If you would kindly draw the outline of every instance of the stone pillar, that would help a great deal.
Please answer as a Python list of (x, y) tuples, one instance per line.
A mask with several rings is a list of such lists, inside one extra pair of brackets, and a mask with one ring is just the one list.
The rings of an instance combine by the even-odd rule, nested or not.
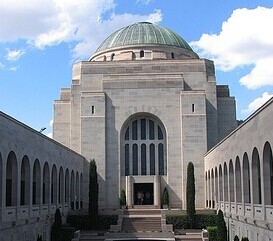
[(126, 190), (127, 204), (129, 208), (131, 208), (133, 204), (132, 199), (132, 185), (131, 176), (126, 176)]
[(160, 207), (161, 204), (160, 199), (160, 177), (159, 175), (155, 175), (154, 178), (154, 205)]

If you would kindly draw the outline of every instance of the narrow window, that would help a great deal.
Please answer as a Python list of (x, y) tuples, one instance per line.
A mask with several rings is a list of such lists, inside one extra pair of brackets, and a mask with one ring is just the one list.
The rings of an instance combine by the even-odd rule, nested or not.
[(92, 106), (91, 109), (91, 113), (94, 114), (95, 112), (95, 106)]
[(163, 140), (163, 133), (159, 125), (158, 126), (158, 140)]
[(196, 112), (195, 111), (195, 106), (196, 105), (192, 104), (192, 113)]
[(150, 146), (150, 175), (155, 175), (155, 146), (156, 145), (152, 144)]
[(140, 52), (140, 58), (143, 58), (144, 56), (144, 51), (142, 49)]
[(138, 148), (137, 144), (133, 144), (132, 148), (133, 156), (133, 175), (138, 175)]
[(171, 58), (174, 59), (174, 53), (172, 51), (171, 56)]
[(146, 140), (146, 119), (141, 119), (141, 140)]
[(149, 138), (150, 140), (154, 140), (154, 132), (155, 134), (154, 129), (154, 121), (150, 120), (149, 121)]
[(146, 175), (146, 146), (147, 145), (143, 144), (141, 146), (141, 175)]
[(103, 59), (103, 61), (106, 61), (106, 56), (104, 56)]
[(134, 122), (133, 120), (132, 127), (132, 138), (133, 140), (137, 140), (138, 139), (137, 134), (137, 120), (135, 120)]
[(160, 143), (158, 147), (158, 157), (159, 171), (159, 175), (164, 175), (164, 155), (163, 144)]
[(129, 140), (129, 127), (128, 127), (125, 133), (125, 140)]
[(126, 144), (125, 147), (125, 176), (128, 176), (129, 174), (129, 144)]

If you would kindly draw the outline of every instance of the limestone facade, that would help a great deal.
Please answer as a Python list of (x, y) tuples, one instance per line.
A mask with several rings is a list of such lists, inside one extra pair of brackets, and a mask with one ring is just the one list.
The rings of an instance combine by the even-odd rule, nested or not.
[[(225, 134), (236, 127), (235, 108), (235, 99), (229, 96), (228, 90), (226, 96), (217, 95), (214, 67), (213, 61), (197, 58), (195, 53), (194, 57), (186, 59), (141, 59), (102, 61), (85, 61), (77, 63), (73, 66), (72, 87), (62, 89), (60, 99), (54, 102), (54, 115), (53, 138), (80, 153), (88, 160), (95, 159), (98, 164), (100, 204), (101, 209), (113, 209), (119, 207), (119, 194), (122, 188), (126, 191), (130, 206), (135, 205), (135, 193), (134, 188), (136, 183), (152, 183), (154, 192), (157, 187), (154, 180), (158, 180), (160, 186), (153, 203), (160, 205), (160, 196), (164, 188), (167, 187), (170, 195), (171, 207), (185, 208), (186, 169), (189, 162), (193, 162), (195, 167), (196, 183), (196, 204), (198, 208), (202, 208), (204, 203), (204, 173), (203, 154), (220, 139), (218, 132)], [(159, 142), (148, 138), (149, 120), (155, 123), (155, 135), (157, 135), (157, 124), (162, 129), (163, 139), (163, 152), (159, 155)], [(138, 138), (125, 141), (127, 127), (132, 132), (134, 119), (138, 128)], [(137, 172), (125, 173), (126, 165), (133, 170), (133, 165), (137, 166)], [(140, 138), (142, 119), (145, 126), (145, 138)], [(154, 151), (149, 149), (151, 144), (155, 146), (155, 164), (151, 164), (153, 159), (151, 156)], [(221, 114), (222, 113), (230, 117), (223, 125), (219, 120), (225, 119)], [(163, 156), (162, 167), (165, 171), (160, 172), (160, 155)], [(126, 143), (128, 144), (128, 161), (126, 161)], [(133, 46), (130, 52), (141, 52)], [(155, 165), (155, 172), (151, 171), (151, 165)], [(164, 51), (166, 52), (168, 48), (164, 47)], [(137, 152), (137, 157), (132, 153)], [(142, 174), (141, 169), (146, 170)]]
[(238, 235), (240, 239), (244, 236), (249, 238), (249, 240), (270, 241), (273, 237), (273, 160), (272, 153), (273, 137), (272, 130), (273, 108), (273, 99), (271, 99), (253, 114), (245, 120), (242, 124), (208, 152), (205, 156), (205, 170), (206, 192), (205, 206), (208, 208), (221, 209), (225, 214), (229, 230), (230, 240), (233, 240), (234, 236)]
[(57, 142), (47, 137), (41, 133), (27, 126), (0, 111), (0, 200), (0, 241), (13, 240), (36, 240), (38, 235), (42, 235), (43, 240), (50, 241), (50, 233), (56, 209), (59, 208), (61, 212), (64, 223), (70, 209), (79, 210), (83, 208), (84, 195), (83, 191), (86, 187), (85, 179), (83, 171), (84, 167), (87, 163), (85, 158)]

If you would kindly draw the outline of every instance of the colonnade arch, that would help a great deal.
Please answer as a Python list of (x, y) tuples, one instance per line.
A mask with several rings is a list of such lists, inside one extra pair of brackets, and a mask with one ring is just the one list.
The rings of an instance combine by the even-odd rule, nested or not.
[(17, 159), (15, 153), (12, 151), (11, 151), (8, 156), (6, 166), (6, 206), (16, 206), (17, 204), (17, 189), (18, 177), (17, 172), (18, 174), (18, 168)]
[(21, 172), (20, 193), (20, 205), (29, 205), (30, 203), (30, 189), (27, 187), (30, 187), (30, 165), (29, 160), (27, 156), (24, 156), (22, 160), (21, 167)]
[(234, 160), (230, 159), (228, 163), (224, 162), (213, 168), (206, 170), (205, 176), (206, 178), (206, 200), (210, 200), (213, 202), (207, 202), (208, 207), (214, 208), (214, 201), (218, 202), (218, 196), (220, 201), (241, 203), (258, 205), (262, 204), (267, 205), (273, 205), (273, 158), (271, 146), (269, 142), (265, 142), (260, 151), (255, 147), (249, 152), (244, 152), (241, 161), (239, 155), (235, 156)]
[(32, 181), (33, 179), (32, 186), (32, 204), (40, 204), (40, 200), (41, 192), (40, 194), (41, 188), (40, 190), (41, 184), (40, 182), (41, 178), (41, 170), (40, 163), (38, 159), (36, 159), (34, 163), (33, 170), (33, 176)]
[(273, 205), (273, 165), (272, 150), (270, 145), (269, 142), (266, 142), (264, 146), (263, 153), (263, 177), (269, 177), (264, 179), (264, 192), (265, 194), (264, 199), (265, 205)]
[[(83, 192), (80, 186), (83, 185), (83, 176), (81, 172), (76, 171), (76, 182), (68, 179), (74, 175), (74, 170), (70, 170), (66, 168), (65, 177), (63, 168), (61, 165), (58, 169), (55, 163), (51, 167), (47, 161), (43, 163), (37, 158), (31, 163), (29, 156), (24, 154), (22, 158), (18, 158), (18, 156), (14, 151), (10, 151), (5, 159), (1, 158), (3, 157), (1, 150), (0, 151), (0, 208), (8, 207), (21, 206), (45, 204), (53, 203), (54, 204), (68, 202), (75, 199), (70, 199), (69, 194), (70, 192), (77, 196), (78, 204), (78, 208), (82, 207), (79, 202), (83, 200)], [(73, 191), (69, 191), (72, 187)], [(73, 184), (70, 187), (69, 183)]]

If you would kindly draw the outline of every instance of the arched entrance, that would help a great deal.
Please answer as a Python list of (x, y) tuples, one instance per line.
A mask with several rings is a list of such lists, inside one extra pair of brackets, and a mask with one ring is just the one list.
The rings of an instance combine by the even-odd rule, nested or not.
[(160, 206), (160, 177), (167, 174), (166, 135), (166, 131), (164, 125), (156, 116), (146, 113), (138, 113), (128, 118), (123, 125), (121, 132), (121, 144), (120, 148), (121, 158), (121, 176), (125, 177), (126, 181), (126, 191), (128, 206), (145, 205), (153, 205)]

